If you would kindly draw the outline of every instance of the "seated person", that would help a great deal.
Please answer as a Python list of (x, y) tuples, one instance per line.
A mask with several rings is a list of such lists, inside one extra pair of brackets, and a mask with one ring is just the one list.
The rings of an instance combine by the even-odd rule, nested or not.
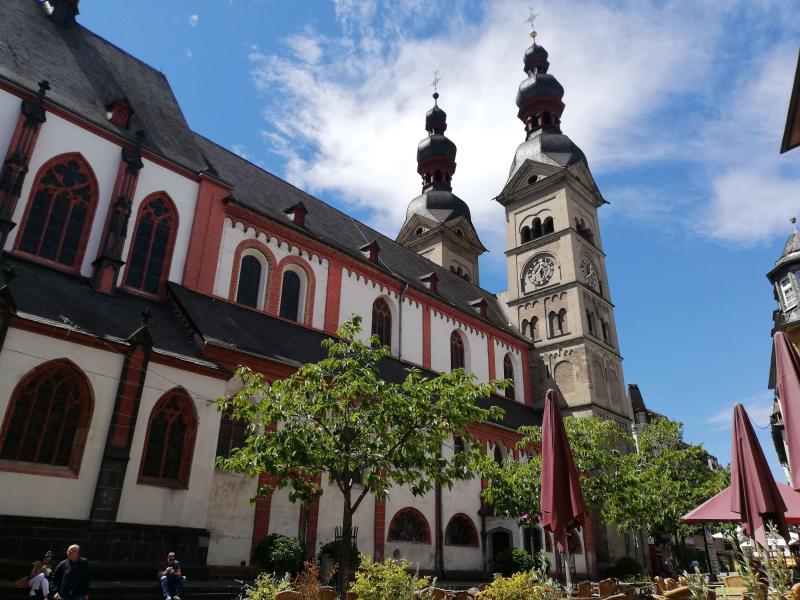
[(169, 552), (166, 561), (160, 564), (158, 574), (162, 591), (166, 600), (180, 600), (180, 597), (186, 577), (182, 575), (179, 561), (176, 560), (176, 556), (174, 552)]

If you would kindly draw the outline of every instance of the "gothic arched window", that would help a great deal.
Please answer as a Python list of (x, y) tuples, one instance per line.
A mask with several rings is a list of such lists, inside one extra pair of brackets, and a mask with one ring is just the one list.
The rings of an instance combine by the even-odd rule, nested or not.
[(470, 517), (462, 513), (458, 513), (451, 518), (446, 527), (445, 532), (445, 544), (455, 546), (467, 546), (478, 547), (478, 535), (475, 526)]
[(593, 334), (595, 333), (595, 329), (594, 316), (592, 312), (587, 307), (586, 312), (586, 314), (589, 332), (589, 333)]
[(532, 225), (532, 238), (535, 239), (542, 236), (543, 232), (541, 219), (537, 217), (533, 220)]
[(554, 221), (553, 217), (548, 217), (543, 221), (542, 230), (543, 235), (549, 234), (554, 232)]
[(42, 167), (33, 186), (26, 214), (23, 220), (18, 241), (18, 250), (75, 270), (79, 270), (97, 201), (97, 183), (89, 166), (79, 154), (68, 154), (56, 157)]
[(256, 256), (250, 254), (242, 257), (240, 265), (236, 299), (237, 303), (254, 308), (258, 308), (259, 300), (259, 294), (261, 287), (262, 271), (263, 271), (261, 263)]
[(174, 388), (163, 395), (156, 404), (150, 415), (145, 441), (139, 481), (143, 483), (173, 487), (188, 487), (189, 478), (197, 428), (197, 417), (193, 402), (188, 393), (183, 388)]
[(535, 316), (531, 318), (530, 325), (530, 336), (533, 341), (538, 341), (539, 337), (538, 326), (539, 319)]
[(300, 302), (301, 281), (300, 276), (294, 271), (288, 270), (283, 273), (279, 317), (293, 321), (298, 321)]
[(500, 448), (499, 444), (494, 447), (493, 457), (496, 464), (503, 466), (502, 465), (504, 458), (502, 450)]
[(511, 382), (509, 386), (504, 390), (506, 398), (513, 400), (515, 399), (514, 380), (514, 371), (513, 362), (510, 354), (506, 354), (503, 361), (503, 377)]
[(243, 446), (246, 439), (247, 431), (247, 423), (233, 418), (230, 410), (222, 411), (216, 453), (216, 455), (226, 458), (230, 457), (232, 450)]
[(525, 318), (521, 323), (521, 332), (522, 336), (527, 337), (528, 337), (529, 333), (529, 321)]
[(374, 301), (372, 309), (372, 323), (371, 334), (377, 336), (381, 345), (391, 348), (391, 339), (392, 319), (390, 307), (383, 298), (379, 298)]
[(566, 308), (561, 308), (558, 313), (558, 321), (559, 335), (564, 334), (568, 332), (567, 319), (567, 312)]
[(65, 467), (75, 474), (79, 472), (84, 447), (93, 411), (93, 402), (91, 388), (83, 372), (69, 360), (63, 359), (47, 362), (33, 369), (19, 381), (12, 394), (0, 434), (0, 460), (59, 467)]
[(549, 334), (551, 338), (561, 334), (560, 333), (558, 323), (558, 315), (552, 310), (548, 315)]
[(152, 196), (142, 202), (132, 240), (125, 280), (126, 286), (151, 294), (157, 294), (162, 291), (168, 275), (177, 224), (177, 212), (172, 202), (166, 194), (161, 193)]
[(450, 353), (451, 371), (460, 368), (465, 368), (465, 351), (463, 339), (458, 331), (452, 331), (450, 338)]
[(524, 243), (531, 241), (531, 230), (529, 226), (524, 226), (521, 230), (521, 242)]
[(429, 526), (424, 516), (416, 509), (409, 507), (403, 509), (396, 513), (391, 522), (388, 533), (387, 541), (406, 542), (413, 542), (429, 544), (431, 543)]

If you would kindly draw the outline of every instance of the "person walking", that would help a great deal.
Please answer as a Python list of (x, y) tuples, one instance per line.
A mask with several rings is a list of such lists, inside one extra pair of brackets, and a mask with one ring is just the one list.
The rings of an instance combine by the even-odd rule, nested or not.
[(186, 577), (182, 575), (180, 564), (176, 559), (176, 552), (169, 552), (165, 562), (160, 563), (158, 574), (161, 587), (165, 600), (180, 600), (180, 597)]
[(54, 600), (89, 600), (89, 587), (90, 581), (88, 561), (80, 556), (80, 548), (76, 543), (67, 548), (67, 558), (58, 565), (53, 573)]

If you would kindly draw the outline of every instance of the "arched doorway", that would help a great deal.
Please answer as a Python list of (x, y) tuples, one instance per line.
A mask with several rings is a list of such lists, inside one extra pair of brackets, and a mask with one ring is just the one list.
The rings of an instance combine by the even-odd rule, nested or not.
[(513, 547), (511, 535), (511, 531), (504, 529), (495, 529), (489, 533), (490, 545), (490, 565), (493, 571), (495, 561), (500, 554), (507, 550), (511, 550)]

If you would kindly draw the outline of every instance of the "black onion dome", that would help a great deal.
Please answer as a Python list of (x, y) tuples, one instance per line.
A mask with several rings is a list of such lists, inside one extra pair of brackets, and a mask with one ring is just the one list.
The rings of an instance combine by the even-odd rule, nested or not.
[[(444, 134), (447, 128), (446, 117), (446, 112), (444, 111), (435, 102), (435, 106), (426, 113), (426, 120), (425, 129), (432, 134)], [(439, 93), (435, 93), (434, 96), (435, 101), (438, 100)]]
[(556, 97), (561, 100), (564, 94), (564, 88), (553, 75), (546, 73), (535, 73), (521, 83), (516, 98), (516, 103), (518, 107), (526, 106), (539, 97)]
[(549, 67), (548, 56), (548, 52), (541, 46), (534, 44), (526, 50), (524, 57), (524, 69), (526, 73), (530, 74), (536, 70), (539, 72), (546, 73)]
[(540, 129), (518, 147), (509, 172), (510, 179), (527, 160), (559, 167), (565, 167), (580, 162), (586, 162), (585, 156), (581, 149), (566, 135), (560, 132), (546, 131)]
[(418, 146), (417, 157), (418, 164), (428, 158), (434, 156), (443, 156), (454, 162), (456, 157), (457, 147), (450, 139), (443, 135), (439, 134), (433, 134), (421, 140)]
[(418, 214), (441, 223), (463, 216), (471, 223), (471, 214), (467, 204), (450, 191), (433, 189), (425, 192), (411, 201), (407, 209), (406, 222), (414, 215)]

